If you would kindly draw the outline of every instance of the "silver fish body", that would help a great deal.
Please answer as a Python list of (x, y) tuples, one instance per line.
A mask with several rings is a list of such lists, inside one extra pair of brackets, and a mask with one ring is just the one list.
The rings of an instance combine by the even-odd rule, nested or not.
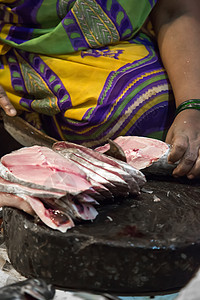
[(177, 167), (178, 163), (179, 162), (177, 162), (173, 164), (169, 164), (168, 161), (168, 156), (170, 152), (170, 145), (168, 149), (157, 161), (155, 161), (149, 166), (141, 170), (146, 176), (150, 175), (167, 176), (172, 175), (173, 170)]

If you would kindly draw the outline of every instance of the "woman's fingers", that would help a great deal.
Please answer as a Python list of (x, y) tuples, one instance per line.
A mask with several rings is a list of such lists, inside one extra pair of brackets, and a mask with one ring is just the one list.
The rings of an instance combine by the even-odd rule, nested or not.
[(192, 178), (198, 177), (199, 179), (200, 175), (200, 148), (198, 152), (198, 157), (193, 167), (190, 171), (187, 176), (189, 179), (194, 179)]
[[(197, 163), (199, 155), (199, 147), (195, 146), (194, 147), (194, 144), (189, 146), (188, 147), (186, 151), (180, 161), (176, 169), (174, 170), (173, 175), (176, 176), (182, 176), (191, 174), (191, 172), (194, 167)], [(191, 178), (191, 177), (192, 176), (188, 177)], [(196, 172), (197, 174), (197, 169)]]
[(31, 215), (35, 215), (35, 214), (32, 208), (29, 203), (26, 202), (26, 201), (19, 197), (13, 194), (6, 193), (2, 192), (0, 192), (0, 207), (3, 207), (8, 206), (17, 208), (22, 210), (26, 212)]
[(173, 163), (178, 162), (178, 166), (174, 170), (173, 175), (176, 177), (182, 176), (186, 176), (191, 179), (200, 176), (200, 115), (200, 111), (196, 110), (187, 110), (189, 111), (184, 111), (179, 114), (174, 121), (168, 133), (166, 140), (167, 143), (171, 144), (172, 148), (170, 154), (168, 158), (169, 163)]
[(12, 104), (11, 103), (4, 90), (2, 86), (0, 84), (0, 107), (4, 110), (7, 115), (11, 116), (15, 116), (17, 112), (16, 111), (16, 110)]
[(171, 143), (171, 151), (168, 158), (169, 163), (174, 163), (178, 161), (184, 156), (186, 151), (187, 151), (188, 147), (188, 140), (187, 136), (183, 135), (175, 135), (174, 138)]
[(177, 177), (187, 175), (191, 170), (196, 162), (198, 158), (199, 152), (199, 147), (195, 139), (195, 141), (190, 141), (187, 135), (175, 135), (173, 140), (171, 153), (170, 154), (168, 158), (169, 163), (174, 163), (179, 161), (178, 165), (175, 169), (173, 173), (173, 175)]

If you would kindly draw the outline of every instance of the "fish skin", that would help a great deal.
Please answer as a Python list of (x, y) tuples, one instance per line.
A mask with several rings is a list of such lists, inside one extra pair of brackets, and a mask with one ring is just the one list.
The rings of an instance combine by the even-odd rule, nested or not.
[[(74, 195), (76, 195), (84, 191), (86, 189), (82, 190), (81, 189), (74, 192), (75, 191), (68, 191), (68, 189), (66, 188), (58, 188), (50, 186), (37, 184), (29, 181), (28, 180), (26, 181), (17, 177), (11, 172), (10, 172), (8, 168), (6, 167), (0, 162), (0, 176), (4, 179), (11, 182), (16, 183), (27, 186), (28, 187), (40, 190), (50, 191), (55, 192), (61, 193), (66, 192), (64, 193), (69, 192)], [(90, 183), (90, 187), (88, 190), (90, 189), (93, 190), (93, 188), (91, 184)], [(89, 183), (88, 181), (88, 185), (89, 187)], [(50, 182), (50, 177), (49, 180)]]
[(60, 141), (62, 142), (57, 142), (54, 144), (53, 145), (52, 149), (55, 151), (59, 151), (70, 148), (78, 149), (82, 151), (86, 154), (96, 159), (98, 159), (102, 162), (104, 162), (118, 168), (119, 166), (116, 160), (114, 160), (108, 156), (105, 155), (99, 152), (83, 146), (68, 142), (64, 141)]
[(146, 180), (145, 176), (142, 171), (139, 170), (133, 167), (127, 163), (125, 163), (122, 161), (118, 160), (114, 158), (112, 159), (119, 164), (123, 170), (129, 174), (136, 183), (140, 189), (146, 182)]
[[(48, 210), (48, 208), (45, 208), (43, 203), (40, 198), (32, 197), (27, 195), (21, 194), (17, 194), (17, 196), (28, 202), (36, 214), (44, 224), (45, 224), (49, 227), (60, 231), (64, 233), (69, 229), (75, 226), (69, 214), (63, 211), (60, 211), (61, 214), (65, 215), (66, 219), (64, 223), (60, 224), (61, 225), (56, 224), (56, 214), (54, 219), (52, 215), (53, 212)], [(57, 211), (60, 209), (56, 208)]]
[(105, 186), (114, 196), (120, 194), (125, 195), (129, 193), (129, 188), (127, 184), (120, 176), (115, 176), (117, 175), (113, 173), (106, 170), (106, 167), (102, 168), (97, 165), (100, 163), (92, 158), (89, 162), (90, 157), (78, 149), (74, 149), (70, 150), (66, 149), (61, 152), (64, 156), (70, 158), (73, 162), (77, 163), (80, 168), (84, 170), (84, 171), (88, 176), (90, 181), (90, 179), (92, 179)]
[(90, 204), (84, 203), (79, 202), (81, 201), (75, 201), (75, 202), (71, 204), (73, 205), (75, 212), (76, 210), (76, 217), (86, 221), (87, 220), (94, 220), (98, 214), (98, 213), (94, 206)]
[(170, 145), (168, 149), (164, 155), (160, 157), (157, 161), (155, 161), (149, 166), (143, 169), (142, 170), (142, 171), (146, 176), (151, 175), (156, 175), (161, 176), (159, 175), (166, 176), (171, 176), (173, 171), (177, 166), (179, 162), (178, 162), (171, 164), (168, 163), (168, 158), (171, 148), (170, 150)]
[[(64, 196), (63, 200), (65, 203), (65, 204), (68, 209), (68, 214), (75, 220), (94, 220), (98, 214), (98, 213), (94, 207), (93, 205), (85, 203), (81, 203), (78, 199), (69, 199), (68, 197), (67, 201), (64, 201), (65, 197)], [(91, 218), (85, 217), (83, 213), (85, 212), (83, 211), (87, 208), (87, 206), (92, 215), (91, 214)]]
[(20, 194), (22, 193), (31, 196), (36, 197), (49, 198), (53, 197), (56, 198), (60, 198), (66, 195), (66, 192), (54, 192), (36, 189), (26, 187), (26, 186), (15, 183), (10, 182), (0, 177), (0, 192), (2, 192), (12, 194)]
[[(127, 185), (120, 173), (124, 174), (122, 172), (111, 165), (107, 163), (100, 161), (96, 158), (89, 155), (78, 149), (71, 148), (73, 149), (66, 149), (63, 151), (59, 153), (63, 154), (72, 152), (71, 153), (71, 155), (75, 158), (76, 156), (83, 159), (86, 163), (90, 165), (90, 167), (94, 170), (98, 170), (102, 177), (103, 174), (106, 177), (106, 175), (110, 178), (105, 178), (109, 181), (110, 180), (114, 185), (116, 181), (116, 185), (117, 184)], [(102, 171), (103, 173), (102, 175), (101, 173)]]
[[(95, 219), (98, 214), (98, 213), (94, 207), (93, 206), (93, 205), (86, 203), (81, 203), (78, 199), (74, 199), (69, 196), (71, 195), (66, 195), (68, 196), (61, 198), (63, 199), (56, 199), (54, 202), (54, 199), (43, 199), (44, 202), (48, 204), (52, 207), (56, 207), (62, 211), (62, 212), (67, 214), (69, 216), (74, 220), (91, 220)], [(88, 207), (90, 212), (92, 213), (91, 218), (85, 218), (83, 214), (80, 211), (80, 207), (84, 212), (84, 210), (87, 206)]]
[[(101, 167), (106, 169), (107, 165), (108, 166), (108, 170), (114, 174), (120, 176), (125, 182), (129, 184), (131, 183), (131, 186), (129, 186), (129, 192), (132, 194), (138, 194), (140, 189), (140, 186), (138, 185), (138, 181), (141, 186), (146, 182), (145, 177), (142, 173), (143, 172), (139, 171), (127, 164), (118, 160), (105, 155), (97, 151), (87, 148), (86, 147), (63, 141), (64, 142), (58, 142), (53, 145), (53, 149), (54, 151), (58, 151), (64, 155), (64, 152), (71, 148), (75, 151), (79, 150), (83, 151), (84, 155), (84, 157), (89, 156), (89, 157), (101, 162)], [(127, 165), (126, 167), (124, 166)]]
[(88, 195), (90, 195), (90, 194), (97, 200), (101, 202), (102, 201), (107, 201), (108, 199), (110, 200), (114, 200), (114, 196), (113, 195), (109, 190), (108, 188), (107, 188), (103, 185), (99, 183), (97, 184), (96, 180), (90, 179), (91, 184), (93, 185), (93, 189), (95, 190), (95, 194), (93, 193), (89, 193), (92, 191), (87, 192)]
[(27, 299), (28, 294), (30, 299), (31, 296), (33, 298), (31, 299), (40, 300), (51, 300), (53, 299), (55, 294), (55, 290), (53, 286), (49, 284), (48, 284), (42, 279), (27, 279), (29, 280), (22, 281), (9, 285), (0, 288), (0, 299), (3, 300), (23, 300)]
[[(67, 157), (76, 163), (78, 163), (79, 168), (81, 168), (87, 175), (90, 181), (92, 180), (94, 186), (94, 181), (98, 183), (97, 186), (97, 188), (99, 183), (107, 188), (105, 190), (104, 193), (106, 190), (106, 194), (108, 197), (112, 197), (112, 193), (108, 192), (110, 193), (107, 192), (111, 186), (112, 189), (113, 184), (103, 177), (93, 170), (90, 169), (88, 164), (82, 157), (78, 156), (71, 152), (65, 151), (61, 154), (66, 157)], [(98, 191), (98, 188), (97, 189)]]
[(99, 205), (99, 201), (98, 203), (94, 198), (87, 194), (83, 193), (82, 193), (78, 195), (74, 198), (78, 198), (77, 199), (80, 203), (91, 204), (95, 205)]

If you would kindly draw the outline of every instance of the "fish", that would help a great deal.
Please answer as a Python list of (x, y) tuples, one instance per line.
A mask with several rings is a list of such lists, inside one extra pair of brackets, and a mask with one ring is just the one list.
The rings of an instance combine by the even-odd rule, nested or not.
[(56, 199), (58, 198), (58, 199), (66, 195), (66, 191), (61, 192), (47, 191), (48, 190), (30, 188), (24, 185), (19, 184), (8, 181), (0, 177), (0, 192), (15, 194), (17, 195), (18, 194), (22, 193), (30, 196), (37, 197), (48, 198), (52, 198), (52, 197)]
[(76, 195), (83, 191), (92, 189), (92, 184), (87, 179), (87, 175), (81, 170), (71, 161), (65, 158), (54, 151), (46, 147), (36, 146), (25, 147), (5, 155), (1, 158), (0, 169), (0, 175), (3, 179), (27, 186), (27, 187), (57, 192), (68, 192), (71, 194)]
[[(56, 229), (63, 233), (75, 226), (74, 222), (70, 216), (70, 212), (68, 209), (67, 211), (61, 208), (61, 209), (55, 205), (56, 204), (50, 206), (52, 207), (45, 206), (45, 203), (48, 203), (48, 200), (42, 201), (42, 199), (41, 199), (23, 194), (19, 194), (15, 195), (22, 199), (29, 204), (32, 209), (42, 222), (52, 229)], [(76, 215), (71, 214), (75, 219)]]
[[(135, 136), (120, 136), (113, 141), (123, 150), (126, 157), (127, 163), (128, 164), (141, 171), (146, 176), (151, 174), (156, 175), (171, 175), (173, 171), (177, 166), (178, 162), (173, 164), (168, 163), (168, 156), (171, 149), (170, 145), (162, 141), (147, 137)], [(113, 155), (115, 157), (116, 153), (112, 153), (112, 149), (108, 143), (95, 149), (97, 151), (106, 154), (109, 150), (109, 155)], [(114, 151), (116, 152), (117, 147)]]
[(115, 168), (105, 163), (101, 163), (99, 160), (92, 157), (87, 154), (84, 153), (78, 149), (71, 148), (67, 148), (64, 152), (60, 152), (58, 153), (63, 154), (63, 156), (68, 158), (74, 162), (86, 173), (89, 178), (94, 180), (103, 185), (111, 192), (111, 195), (121, 194), (123, 195), (128, 193), (129, 192), (129, 188), (127, 182), (116, 172), (110, 172)]
[(118, 160), (110, 157), (99, 152), (83, 146), (64, 141), (56, 142), (53, 146), (53, 150), (59, 153), (66, 157), (70, 151), (77, 153), (77, 149), (78, 150), (83, 153), (80, 155), (89, 162), (90, 161), (94, 165), (98, 165), (103, 172), (103, 175), (105, 170), (110, 172), (114, 174), (124, 180), (128, 185), (129, 189), (129, 193), (133, 194), (138, 194), (140, 189), (146, 182), (144, 174), (138, 170), (124, 162)]
[(166, 151), (159, 159), (155, 161), (150, 165), (143, 169), (142, 170), (143, 173), (147, 176), (151, 175), (160, 176), (171, 176), (173, 172), (174, 169), (178, 166), (179, 162), (180, 161), (178, 161), (174, 163), (168, 163), (168, 157), (171, 150), (171, 146), (169, 145), (168, 144), (168, 148)]
[(138, 195), (142, 186), (145, 184), (146, 180), (142, 172), (122, 161), (115, 159), (83, 146), (61, 141), (55, 143), (51, 149), (47, 147), (37, 145), (30, 147), (24, 147), (3, 156), (0, 162), (0, 206), (12, 206), (17, 207), (29, 212), (50, 228), (65, 232), (76, 225), (76, 223), (83, 221), (92, 221), (97, 217), (98, 213), (96, 207), (107, 201), (114, 201), (117, 197), (126, 198), (130, 195)]
[(68, 216), (75, 220), (94, 220), (98, 214), (98, 213), (94, 207), (91, 203), (86, 203), (82, 202), (77, 199), (75, 199), (68, 197), (66, 200), (65, 198), (54, 200), (56, 199), (41, 199), (44, 203), (48, 204), (51, 208), (56, 209), (56, 208), (61, 212), (62, 212)]
[(22, 281), (9, 285), (0, 288), (0, 299), (3, 300), (31, 300), (29, 299), (36, 300), (51, 300), (54, 298), (55, 294), (55, 289), (51, 284), (47, 284), (43, 279), (29, 279)]

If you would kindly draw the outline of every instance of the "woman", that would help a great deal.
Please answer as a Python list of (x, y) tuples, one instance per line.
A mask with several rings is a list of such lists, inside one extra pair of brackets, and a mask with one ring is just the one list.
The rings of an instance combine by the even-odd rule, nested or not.
[[(174, 176), (186, 176), (191, 179), (200, 175), (200, 113), (199, 109), (200, 87), (200, 61), (198, 37), (200, 33), (199, 19), (200, 5), (198, 0), (159, 0), (130, 1), (120, 0), (34, 0), (15, 1), (11, 0), (0, 0), (1, 20), (0, 42), (1, 58), (0, 78), (1, 90), (0, 105), (8, 115), (14, 116), (17, 110), (23, 111), (22, 116), (33, 125), (58, 139), (63, 139), (93, 147), (104, 144), (108, 138), (112, 139), (120, 135), (138, 135), (164, 138), (166, 130), (168, 130), (166, 141), (173, 146), (168, 162), (180, 161), (174, 172)], [(156, 36), (151, 36), (150, 20)], [(174, 102), (178, 110), (176, 115)]]

